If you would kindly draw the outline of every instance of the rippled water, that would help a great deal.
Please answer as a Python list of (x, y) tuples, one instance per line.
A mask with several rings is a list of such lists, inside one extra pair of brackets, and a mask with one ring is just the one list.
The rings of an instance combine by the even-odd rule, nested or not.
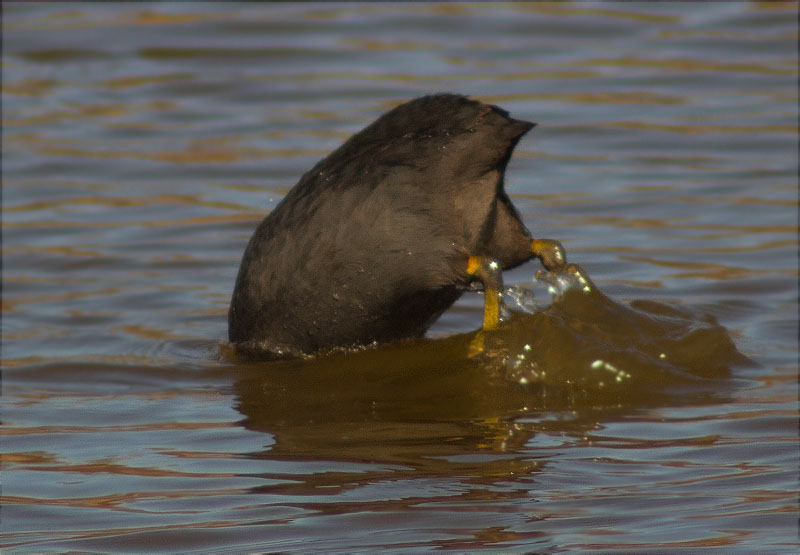
[[(4, 4), (3, 25), (3, 428), (3, 478), (0, 544), (4, 551), (290, 550), (691, 551), (706, 547), (739, 552), (794, 552), (798, 549), (797, 250), (797, 4), (715, 3), (353, 4)], [(311, 165), (392, 105), (434, 90), (460, 92), (491, 102), (540, 125), (521, 141), (508, 169), (507, 188), (534, 235), (558, 238), (606, 297), (563, 298), (547, 309), (548, 295), (535, 289), (536, 310), (515, 310), (498, 332), (481, 337), (482, 352), (470, 354), (481, 319), (482, 296), (467, 293), (422, 340), (308, 361), (240, 364), (225, 354), (226, 312), (241, 253), (258, 221)], [(505, 274), (516, 295), (532, 287), (533, 263)]]

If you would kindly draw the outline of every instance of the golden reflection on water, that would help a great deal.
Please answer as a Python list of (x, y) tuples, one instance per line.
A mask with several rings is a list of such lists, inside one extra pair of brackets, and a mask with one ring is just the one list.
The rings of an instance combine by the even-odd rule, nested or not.
[[(200, 13), (173, 14), (152, 10), (127, 10), (112, 14), (102, 18), (90, 19), (91, 10), (68, 10), (63, 12), (51, 13), (45, 18), (21, 19), (7, 25), (9, 29), (17, 31), (44, 31), (49, 30), (88, 29), (94, 27), (106, 27), (137, 25), (176, 25), (209, 21), (229, 19), (231, 14), (211, 13), (204, 14)], [(40, 54), (39, 58), (49, 61), (62, 59), (66, 56), (74, 56), (83, 57), (86, 52), (92, 53), (92, 51), (68, 50), (42, 51), (48, 55)]]
[(262, 149), (250, 147), (241, 147), (234, 149), (227, 149), (201, 144), (190, 145), (186, 150), (169, 150), (147, 151), (90, 150), (65, 146), (66, 141), (36, 139), (35, 141), (26, 140), (26, 146), (31, 150), (43, 155), (103, 158), (121, 158), (178, 163), (230, 163), (250, 159), (261, 159), (318, 156), (327, 153), (320, 151), (315, 151), (296, 148), (280, 149)]
[(195, 77), (193, 73), (170, 73), (166, 74), (133, 76), (122, 77), (110, 79), (103, 83), (106, 87), (112, 90), (120, 90), (158, 83), (167, 83), (179, 81), (189, 80)]
[(213, 428), (223, 428), (236, 426), (232, 423), (214, 422), (163, 422), (139, 425), (85, 426), (72, 426), (66, 425), (23, 427), (19, 428), (7, 427), (0, 429), (0, 435), (10, 436), (15, 435), (69, 433), (97, 433), (120, 432), (136, 432), (162, 430), (191, 430)]
[(662, 69), (681, 72), (690, 71), (739, 72), (778, 75), (796, 75), (798, 69), (793, 66), (782, 68), (771, 67), (759, 64), (724, 63), (694, 58), (660, 58), (656, 59), (631, 56), (624, 56), (615, 58), (593, 58), (570, 62), (570, 65), (579, 65), (648, 68)]
[[(4, 517), (0, 548), (45, 551), (143, 551), (157, 544), (176, 551), (303, 549), (281, 533), (294, 528), (318, 551), (372, 549), (610, 550), (793, 547), (795, 527), (772, 524), (796, 515), (796, 287), (797, 220), (796, 159), (779, 148), (796, 142), (796, 53), (779, 45), (797, 38), (797, 30), (774, 22), (796, 20), (796, 3), (732, 3), (722, 16), (713, 3), (690, 15), (673, 4), (538, 4), (275, 5), (263, 8), (36, 6), (4, 18), (4, 192), (3, 217)], [(475, 94), (541, 126), (521, 143), (509, 169), (509, 190), (534, 234), (563, 235), (572, 258), (586, 265), (609, 300), (565, 298), (549, 308), (509, 315), (499, 330), (485, 336), (480, 356), (467, 355), (480, 319), (479, 300), (469, 294), (431, 338), (308, 360), (237, 364), (218, 354), (237, 258), (256, 224), (310, 165), (382, 111), (419, 94), (445, 88)], [(406, 37), (396, 33), (396, 17), (425, 17), (425, 26)], [(756, 369), (739, 356), (734, 342), (767, 365)], [(727, 319), (728, 331), (712, 322), (707, 311)], [(386, 62), (394, 55), (414, 62), (402, 67)], [(474, 23), (476, 33), (459, 31), (462, 21)], [(533, 268), (524, 267), (515, 278), (526, 282)], [(347, 539), (344, 530), (370, 530)]]
[[(580, 8), (553, 2), (531, 2), (527, 3), (511, 3), (511, 9), (520, 12), (530, 12), (561, 16), (596, 16), (604, 18), (617, 18), (642, 22), (671, 24), (680, 22), (680, 17), (625, 10), (621, 10), (597, 8)], [(382, 13), (419, 13), (449, 15), (465, 15), (483, 12), (497, 8), (491, 3), (477, 2), (468, 4), (458, 3), (436, 3), (428, 4), (423, 8), (407, 4), (398, 9), (374, 5), (361, 7), (357, 9), (345, 8), (340, 8), (334, 11), (322, 10), (315, 10), (307, 13), (306, 17), (313, 19), (327, 19), (349, 14)]]
[[(5, 208), (3, 212), (25, 212), (52, 209), (69, 208), (78, 205), (96, 205), (110, 207), (132, 207), (176, 204), (241, 211), (248, 210), (248, 206), (236, 203), (216, 201), (209, 201), (190, 195), (174, 195), (153, 194), (144, 196), (101, 196), (58, 198), (19, 204)], [(64, 246), (63, 249), (74, 248), (70, 246)]]
[(608, 122), (595, 122), (595, 126), (628, 129), (637, 129), (661, 131), (675, 133), (690, 134), (713, 133), (783, 133), (796, 135), (798, 130), (796, 126), (792, 125), (684, 125), (666, 124), (637, 121), (612, 121)]
[(686, 102), (684, 98), (659, 94), (645, 91), (630, 91), (628, 92), (580, 93), (554, 93), (550, 94), (538, 93), (532, 93), (498, 94), (482, 97), (484, 101), (501, 104), (505, 102), (529, 100), (529, 101), (544, 100), (557, 100), (562, 102), (575, 103), (626, 104), (682, 104)]
[(132, 227), (176, 227), (202, 225), (211, 225), (223, 223), (242, 222), (257, 222), (264, 214), (255, 213), (240, 213), (228, 215), (187, 218), (155, 220), (139, 220), (115, 222), (80, 222), (61, 220), (57, 220), (22, 222), (17, 222), (10, 224), (3, 224), (9, 228), (28, 228), (37, 229), (60, 228), (109, 228)]
[[(402, 73), (381, 74), (349, 71), (336, 73), (316, 72), (311, 73), (297, 72), (281, 75), (272, 75), (267, 79), (279, 81), (317, 81), (325, 78), (339, 80), (356, 81), (385, 81), (408, 82), (465, 81), (471, 81), (477, 78), (505, 81), (527, 81), (533, 79), (584, 79), (599, 76), (600, 73), (587, 70), (576, 71), (562, 70), (540, 70), (535, 72), (530, 71), (522, 72), (495, 72), (477, 75), (472, 73), (437, 75), (426, 75)], [(468, 62), (459, 58), (443, 57), (442, 60), (453, 65), (463, 65), (468, 63), (476, 67), (483, 67), (481, 63), (473, 61)], [(396, 101), (384, 104), (388, 109), (402, 102)], [(486, 66), (494, 66), (490, 62)]]
[(35, 96), (40, 96), (46, 94), (59, 85), (58, 81), (47, 79), (26, 79), (13, 83), (4, 83), (2, 90), (4, 94), (17, 94)]
[(663, 277), (676, 278), (701, 278), (717, 280), (730, 280), (774, 274), (790, 277), (798, 275), (797, 270), (785, 269), (754, 269), (714, 263), (690, 262), (675, 260), (666, 260), (647, 257), (619, 256), (620, 259), (638, 263), (644, 263), (667, 268), (680, 269), (689, 271), (667, 274)]
[(27, 296), (19, 296), (11, 300), (5, 297), (2, 301), (2, 313), (24, 312), (24, 308), (33, 304), (42, 303), (81, 300), (101, 296), (113, 296), (120, 293), (120, 289), (110, 288), (86, 292), (78, 291), (72, 291), (60, 293), (54, 293), (43, 295)]
[[(168, 111), (176, 108), (176, 102), (165, 100), (152, 100), (147, 102), (135, 103), (77, 104), (68, 105), (68, 109), (58, 109), (34, 115), (17, 117), (14, 111), (4, 112), (3, 125), (10, 128), (51, 124), (56, 124), (68, 121), (83, 120), (87, 118), (101, 118), (137, 114)], [(12, 136), (15, 141), (34, 142), (47, 140), (33, 134), (23, 134), (19, 133)]]
[(614, 228), (659, 229), (673, 229), (729, 231), (735, 234), (751, 234), (756, 233), (773, 234), (796, 234), (799, 227), (792, 225), (752, 225), (683, 223), (693, 218), (689, 216), (677, 216), (658, 218), (638, 218), (621, 216), (601, 217), (584, 216), (579, 218), (563, 218), (562, 225), (576, 224), (579, 222), (583, 224), (604, 224)]
[(126, 325), (113, 328), (114, 331), (118, 331), (147, 339), (167, 340), (176, 339), (189, 338), (190, 336), (186, 335), (176, 334), (166, 330), (153, 327), (146, 327), (142, 325)]

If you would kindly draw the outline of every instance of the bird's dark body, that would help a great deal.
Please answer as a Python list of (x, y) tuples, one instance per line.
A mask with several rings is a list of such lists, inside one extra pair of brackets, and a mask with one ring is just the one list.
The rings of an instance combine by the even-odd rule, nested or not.
[(388, 112), (353, 137), (307, 172), (272, 212), (258, 226), (248, 244), (241, 263), (228, 316), (230, 342), (276, 353), (295, 354), (421, 336), (439, 315), (458, 298), (472, 279), (466, 270), (469, 255), (494, 257), (505, 270), (532, 258), (531, 237), (505, 193), (502, 182), (506, 165), (519, 138), (535, 125), (509, 118), (504, 110), (456, 95), (434, 95), (413, 100)]

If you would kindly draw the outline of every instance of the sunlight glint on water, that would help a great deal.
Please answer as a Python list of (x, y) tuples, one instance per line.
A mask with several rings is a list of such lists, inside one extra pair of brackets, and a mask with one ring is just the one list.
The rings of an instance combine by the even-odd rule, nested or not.
[[(411, 4), (22, 3), (3, 5), (3, 128), (2, 509), (0, 547), (4, 552), (275, 551), (673, 551), (797, 552), (797, 5), (767, 2)], [(226, 339), (226, 313), (242, 250), (257, 223), (320, 158), (393, 105), (437, 90), (468, 93), (539, 125), (519, 143), (506, 174), (506, 188), (534, 236), (557, 238), (596, 285), (549, 294), (531, 262), (504, 274), (509, 310), (500, 333), (484, 335), (480, 354), (467, 356), (481, 319), (483, 296), (469, 292), (433, 326), (427, 339), (308, 361), (237, 365), (218, 346)]]

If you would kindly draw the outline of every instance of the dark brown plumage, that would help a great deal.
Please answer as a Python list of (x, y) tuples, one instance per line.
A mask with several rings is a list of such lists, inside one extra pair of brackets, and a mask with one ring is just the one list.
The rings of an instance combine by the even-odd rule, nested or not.
[(469, 255), (495, 257), (505, 270), (532, 258), (531, 237), (503, 189), (504, 170), (517, 142), (534, 124), (510, 118), (505, 110), (456, 95), (442, 94), (419, 98), (394, 108), (358, 133), (307, 172), (256, 229), (244, 252), (228, 315), (230, 341), (244, 347), (291, 355), (419, 336), (459, 297), (473, 278), (466, 272)]

